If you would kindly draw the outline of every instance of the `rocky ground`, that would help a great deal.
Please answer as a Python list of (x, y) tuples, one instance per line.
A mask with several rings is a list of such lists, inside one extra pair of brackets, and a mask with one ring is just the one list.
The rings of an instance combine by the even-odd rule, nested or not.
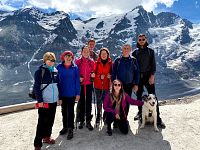
[[(42, 149), (57, 150), (67, 150), (65, 149), (74, 150), (111, 150), (115, 149), (122, 150), (180, 150), (199, 150), (200, 146), (200, 141), (199, 143), (200, 135), (200, 110), (199, 112), (200, 104), (200, 95), (194, 95), (196, 96), (185, 97), (180, 99), (164, 101), (160, 103), (160, 108), (161, 116), (166, 125), (166, 129), (162, 129), (161, 128), (159, 132), (155, 132), (152, 125), (146, 125), (144, 129), (138, 129), (139, 125), (138, 122), (133, 120), (133, 118), (137, 111), (137, 107), (131, 105), (129, 116), (130, 129), (128, 135), (122, 135), (116, 128), (113, 132), (113, 136), (107, 136), (105, 126), (100, 126), (99, 128), (95, 128), (94, 131), (88, 131), (85, 127), (81, 130), (75, 130), (74, 137), (71, 141), (67, 140), (66, 135), (62, 136), (59, 135), (59, 132), (62, 127), (61, 109), (58, 107), (54, 126), (52, 135), (56, 140), (56, 145), (50, 145), (44, 144)], [(37, 110), (27, 110), (29, 111), (24, 111), (0, 116), (0, 150), (30, 150), (34, 149), (33, 143), (37, 121)], [(95, 119), (93, 117), (93, 125)]]

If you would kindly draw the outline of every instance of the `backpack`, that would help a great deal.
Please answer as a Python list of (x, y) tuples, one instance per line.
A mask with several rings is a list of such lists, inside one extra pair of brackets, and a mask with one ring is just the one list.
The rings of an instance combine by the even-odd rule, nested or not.
[[(33, 90), (34, 89), (31, 89), (28, 94), (29, 97), (35, 100), (36, 100), (36, 96)], [(41, 77), (43, 81), (43, 79), (45, 73), (45, 69), (43, 68), (40, 69), (42, 70)], [(41, 89), (41, 92), (50, 84), (49, 82), (46, 86)], [(42, 81), (41, 81), (41, 82), (42, 82)]]

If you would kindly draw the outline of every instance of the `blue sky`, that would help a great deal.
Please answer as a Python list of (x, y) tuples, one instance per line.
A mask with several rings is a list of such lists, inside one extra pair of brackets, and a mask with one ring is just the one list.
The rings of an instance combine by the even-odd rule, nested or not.
[(195, 23), (200, 23), (200, 0), (178, 0), (180, 1), (175, 1), (173, 5), (172, 6), (172, 7), (167, 8), (165, 5), (161, 4), (159, 4), (157, 8), (153, 11), (157, 13), (163, 11), (167, 11), (172, 12), (182, 17), (183, 18), (187, 19)]
[(34, 6), (35, 7), (41, 8), (49, 10), (54, 10), (65, 11), (66, 13), (70, 12), (74, 12), (78, 14), (85, 15), (90, 17), (94, 17), (105, 16), (113, 14), (118, 14), (130, 11), (131, 10), (135, 7), (139, 5), (141, 5), (148, 11), (152, 11), (156, 14), (163, 11), (167, 11), (175, 13), (178, 15), (195, 23), (200, 23), (200, 0), (125, 0), (121, 1), (117, 0), (0, 0), (0, 10), (6, 10), (10, 11), (15, 10), (21, 8), (30, 7)]

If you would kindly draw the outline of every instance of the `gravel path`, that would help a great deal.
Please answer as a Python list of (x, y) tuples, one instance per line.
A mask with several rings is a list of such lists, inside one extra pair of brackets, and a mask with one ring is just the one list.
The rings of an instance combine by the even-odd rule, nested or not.
[[(42, 149), (59, 150), (67, 150), (65, 149), (74, 150), (111, 150), (115, 149), (120, 150), (178, 150), (199, 150), (200, 146), (200, 110), (199, 112), (200, 104), (200, 95), (195, 95), (197, 96), (187, 97), (181, 99), (164, 102), (162, 102), (162, 106), (160, 108), (162, 118), (166, 125), (166, 129), (160, 130), (158, 133), (153, 131), (153, 126), (147, 124), (144, 129), (138, 131), (138, 122), (132, 120), (137, 111), (137, 107), (131, 106), (130, 110), (129, 115), (130, 130), (128, 135), (122, 135), (116, 128), (113, 132), (113, 136), (110, 137), (106, 135), (106, 127), (97, 128), (93, 131), (88, 131), (85, 127), (81, 130), (75, 130), (74, 137), (71, 141), (66, 139), (66, 135), (62, 136), (59, 136), (59, 132), (62, 127), (61, 115), (61, 111), (60, 107), (57, 108), (57, 112), (54, 126), (52, 135), (56, 140), (56, 145), (48, 145), (44, 144)], [(34, 149), (33, 145), (33, 141), (35, 134), (36, 125), (37, 121), (37, 110), (27, 110), (29, 111), (24, 111), (0, 116), (0, 150), (30, 150)]]

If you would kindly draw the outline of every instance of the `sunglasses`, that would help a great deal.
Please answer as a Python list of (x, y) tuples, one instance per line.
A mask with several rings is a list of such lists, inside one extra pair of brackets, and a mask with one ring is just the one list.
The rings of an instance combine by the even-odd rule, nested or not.
[(114, 84), (114, 86), (119, 86), (120, 88), (121, 84)]
[(55, 60), (54, 60), (50, 60), (48, 61), (55, 62)]
[(145, 41), (147, 39), (138, 39), (138, 41)]

